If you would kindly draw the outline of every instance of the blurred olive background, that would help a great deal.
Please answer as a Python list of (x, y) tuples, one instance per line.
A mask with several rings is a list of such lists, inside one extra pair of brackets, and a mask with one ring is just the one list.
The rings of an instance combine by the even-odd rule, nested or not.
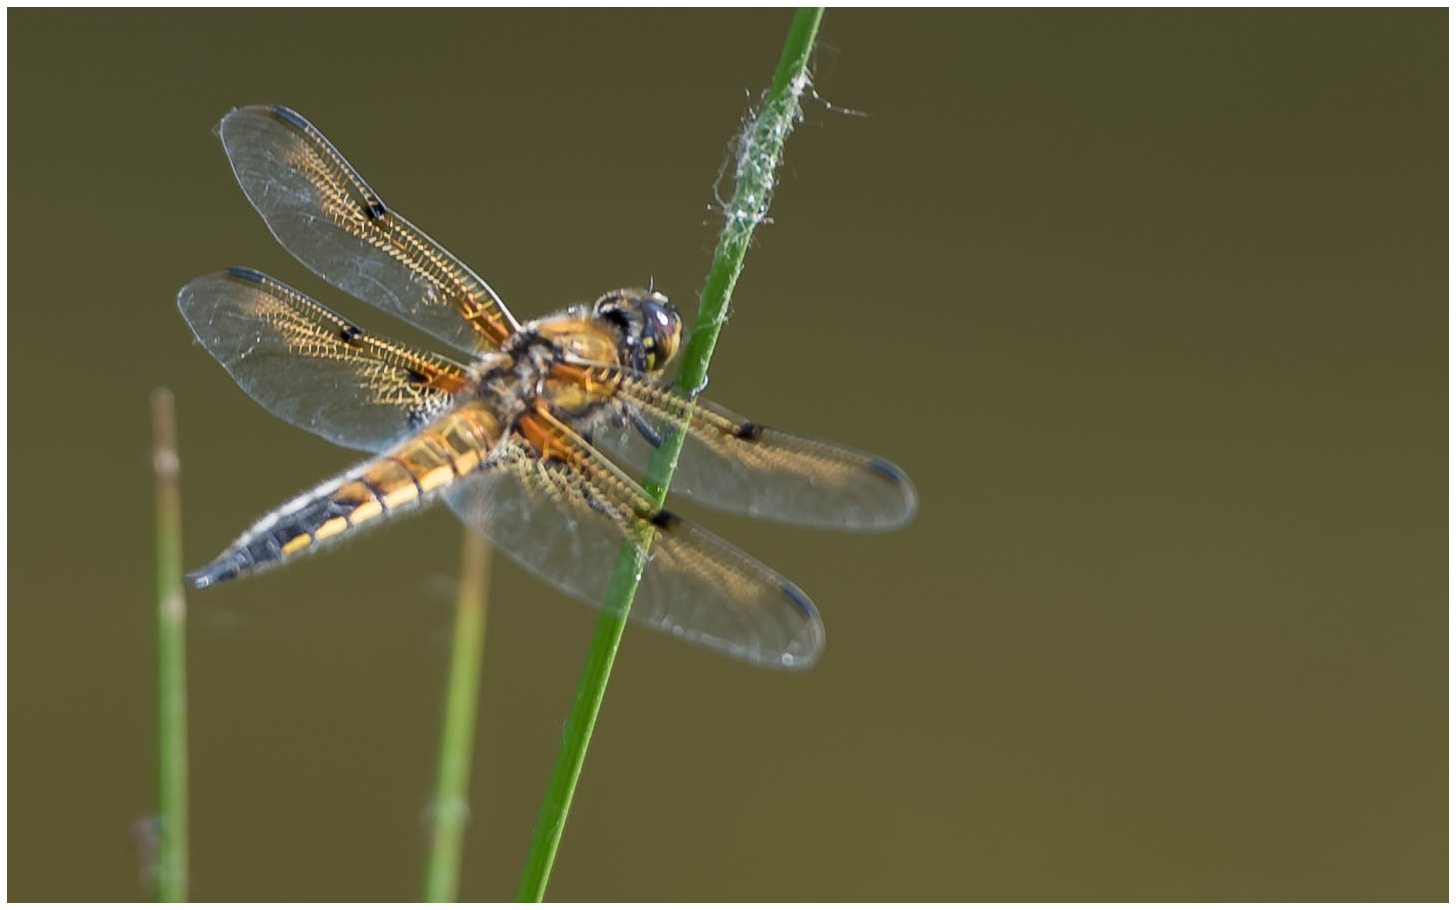
[[(759, 420), (868, 448), (900, 463), (918, 483), (922, 513), (905, 531), (880, 537), (804, 532), (678, 506), (795, 579), (818, 600), (830, 634), (823, 663), (803, 676), (764, 672), (635, 628), (623, 646), (548, 895), (557, 899), (1444, 899), (1446, 880), (1446, 12), (828, 12), (815, 70), (825, 103), (807, 102), (768, 227), (758, 234), (712, 369), (711, 396)], [(271, 272), (375, 328), (416, 337), (317, 280), (275, 243), (234, 182), (211, 125), (236, 104), (286, 102), (314, 120), (387, 200), (473, 265), (526, 318), (650, 277), (692, 313), (717, 231), (713, 183), (748, 104), (769, 81), (789, 19), (787, 11), (364, 13), (9, 12), (9, 896), (13, 899), (135, 899), (146, 894), (127, 832), (152, 810), (152, 514), (147, 394), (163, 383), (178, 395), (187, 562), (200, 565), (262, 512), (355, 459), (254, 406), (191, 338), (173, 298), (191, 276), (234, 263)], [(284, 571), (189, 598), (193, 893), (198, 900), (411, 899), (418, 895), (461, 530), (441, 508)], [(494, 576), (462, 898), (505, 899), (513, 893), (593, 627), (593, 614), (502, 559)]]

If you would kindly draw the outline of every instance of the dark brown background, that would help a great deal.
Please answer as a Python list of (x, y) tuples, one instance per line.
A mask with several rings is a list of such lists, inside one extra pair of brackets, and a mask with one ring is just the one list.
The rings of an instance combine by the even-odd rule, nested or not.
[[(772, 214), (752, 253), (712, 373), (712, 396), (758, 419), (873, 449), (907, 468), (923, 497), (917, 522), (887, 537), (807, 533), (687, 510), (805, 586), (830, 629), (826, 659), (807, 676), (765, 673), (636, 629), (626, 638), (549, 893), (557, 899), (1444, 899), (1446, 879), (1446, 12), (828, 12), (817, 69), (822, 94), (864, 120), (808, 103)], [(715, 235), (712, 182), (748, 102), (769, 80), (789, 17), (787, 12), (161, 13), (10, 12), (9, 896), (14, 899), (133, 899), (144, 895), (126, 832), (152, 810), (151, 512), (146, 394), (165, 382), (179, 397), (188, 564), (209, 558), (259, 513), (353, 459), (249, 403), (191, 338), (172, 301), (191, 276), (232, 263), (261, 267), (378, 327), (390, 321), (327, 288), (276, 246), (235, 185), (210, 125), (238, 103), (285, 102), (315, 120), (390, 202), (478, 268), (525, 317), (651, 276), (692, 311)], [(200, 899), (412, 899), (418, 888), (461, 530), (441, 509), (294, 568), (190, 599), (194, 895)], [(494, 576), (463, 897), (511, 897), (592, 629), (592, 615), (510, 564)]]

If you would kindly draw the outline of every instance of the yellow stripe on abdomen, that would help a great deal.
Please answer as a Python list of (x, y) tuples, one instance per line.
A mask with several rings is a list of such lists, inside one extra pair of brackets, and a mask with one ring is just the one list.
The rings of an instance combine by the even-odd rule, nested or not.
[(478, 468), (500, 436), (499, 423), (482, 403), (471, 402), (441, 418), (388, 453), (356, 467), (288, 503), (258, 521), (211, 564), (187, 577), (195, 586), (202, 587), (276, 564), (323, 543), (338, 540), (394, 511), (419, 504), (434, 493)]

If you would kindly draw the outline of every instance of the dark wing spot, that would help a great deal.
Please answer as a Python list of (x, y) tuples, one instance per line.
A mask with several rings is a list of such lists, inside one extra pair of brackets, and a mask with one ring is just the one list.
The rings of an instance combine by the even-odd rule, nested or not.
[(347, 325), (340, 330), (340, 336), (343, 341), (347, 343), (355, 341), (363, 333), (358, 327), (353, 325)]
[(786, 581), (781, 586), (782, 592), (803, 615), (812, 619), (816, 614), (814, 606), (805, 593), (795, 585)]
[(904, 483), (908, 481), (908, 477), (902, 470), (892, 463), (876, 458), (871, 458), (868, 463), (870, 469), (883, 477), (895, 483)]
[(417, 387), (427, 385), (428, 378), (425, 374), (410, 368), (405, 368), (406, 379), (410, 385)]
[(372, 220), (376, 220), (383, 217), (388, 211), (381, 201), (377, 199), (369, 199), (365, 207), (366, 215)]
[(733, 435), (737, 438), (742, 440), (751, 441), (759, 439), (763, 434), (764, 428), (760, 425), (750, 422), (746, 422), (734, 430)]
[(272, 108), (275, 116), (302, 131), (309, 132), (312, 128), (310, 124), (302, 117), (292, 110), (285, 106), (276, 105)]
[(649, 523), (661, 529), (667, 530), (674, 526), (679, 520), (675, 514), (665, 509), (660, 509), (648, 518)]
[(245, 267), (230, 267), (225, 270), (228, 276), (244, 281), (261, 284), (265, 282), (267, 278), (264, 274), (253, 269)]

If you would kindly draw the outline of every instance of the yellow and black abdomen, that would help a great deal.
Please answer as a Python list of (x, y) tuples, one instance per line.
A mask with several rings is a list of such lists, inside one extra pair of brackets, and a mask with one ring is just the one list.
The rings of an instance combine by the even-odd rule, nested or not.
[(452, 482), (471, 473), (482, 464), (500, 436), (499, 424), (492, 413), (480, 403), (470, 403), (448, 414), (384, 454), (327, 481), (259, 519), (215, 560), (185, 577), (188, 582), (199, 589), (277, 564), (295, 555), (341, 539), (382, 518), (420, 504)]

